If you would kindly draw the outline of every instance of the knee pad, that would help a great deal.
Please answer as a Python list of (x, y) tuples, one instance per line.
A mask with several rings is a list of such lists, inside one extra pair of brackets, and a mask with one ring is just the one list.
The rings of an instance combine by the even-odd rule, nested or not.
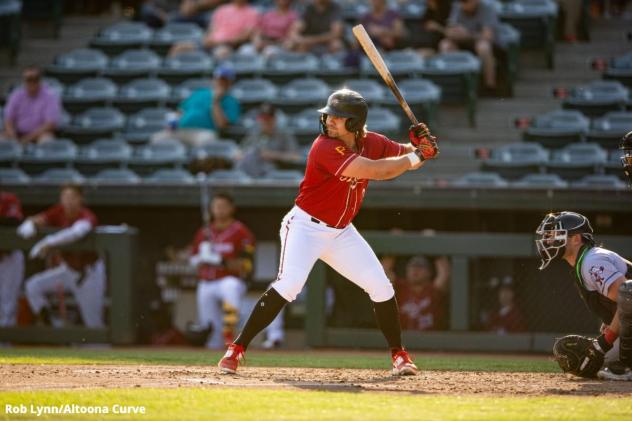
[(619, 312), (620, 330), (619, 336), (620, 340), (620, 358), (621, 362), (632, 368), (632, 280), (628, 280), (620, 285), (618, 293), (617, 306)]

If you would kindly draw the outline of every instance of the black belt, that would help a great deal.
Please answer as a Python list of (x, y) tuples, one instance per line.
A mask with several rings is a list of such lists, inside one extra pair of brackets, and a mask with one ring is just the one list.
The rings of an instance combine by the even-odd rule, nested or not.
[(311, 217), (311, 221), (317, 224), (322, 224), (327, 226), (328, 227), (336, 229), (343, 229), (325, 223), (325, 222), (319, 220), (313, 217)]

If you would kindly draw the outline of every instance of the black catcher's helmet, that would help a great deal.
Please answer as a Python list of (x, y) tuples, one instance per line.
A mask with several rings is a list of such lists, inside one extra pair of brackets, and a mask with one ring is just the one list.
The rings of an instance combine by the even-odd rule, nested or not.
[(325, 120), (327, 115), (331, 115), (348, 119), (345, 123), (346, 128), (349, 132), (356, 133), (360, 132), (364, 127), (366, 123), (368, 111), (368, 106), (365, 99), (357, 92), (345, 88), (334, 92), (329, 97), (326, 106), (318, 110), (322, 114), (320, 120), (321, 133), (326, 134), (326, 124)]
[(581, 234), (586, 241), (593, 243), (593, 230), (588, 219), (584, 216), (574, 212), (564, 211), (557, 213), (549, 213), (543, 220), (536, 231), (536, 244), (538, 252), (542, 260), (541, 266), (538, 268), (541, 270), (547, 267), (552, 260), (557, 257), (561, 250), (566, 246), (568, 235)]
[(623, 168), (623, 170), (628, 179), (631, 184), (632, 182), (632, 130), (622, 137), (620, 148), (622, 153), (621, 157), (621, 161)]

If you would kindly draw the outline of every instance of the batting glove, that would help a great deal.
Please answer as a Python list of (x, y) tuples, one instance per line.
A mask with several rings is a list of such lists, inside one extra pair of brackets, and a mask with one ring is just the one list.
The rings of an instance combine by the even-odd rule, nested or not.
[(418, 123), (417, 125), (411, 125), (409, 128), (409, 138), (412, 145), (418, 148), (422, 141), (431, 137), (430, 131), (426, 124), (422, 123)]
[(36, 234), (37, 230), (35, 225), (33, 221), (30, 219), (26, 219), (17, 229), (17, 233), (21, 238), (28, 239), (32, 237)]

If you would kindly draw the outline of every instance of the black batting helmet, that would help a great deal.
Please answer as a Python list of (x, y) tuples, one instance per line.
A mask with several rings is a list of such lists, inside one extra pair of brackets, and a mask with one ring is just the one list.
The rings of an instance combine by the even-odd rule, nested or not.
[(623, 137), (620, 144), (620, 148), (622, 153), (621, 157), (621, 161), (623, 168), (624, 173), (628, 178), (631, 184), (632, 182), (632, 130), (625, 135)]
[(334, 92), (329, 97), (326, 106), (318, 110), (322, 114), (320, 119), (321, 133), (326, 134), (326, 116), (330, 115), (349, 119), (345, 123), (345, 127), (349, 132), (356, 133), (361, 132), (366, 123), (368, 111), (368, 106), (365, 99), (357, 92), (346, 88)]
[(593, 230), (588, 219), (584, 216), (574, 212), (564, 211), (556, 213), (548, 213), (540, 224), (536, 231), (536, 246), (539, 254), (542, 260), (540, 270), (546, 268), (551, 261), (558, 256), (559, 252), (566, 246), (568, 235), (581, 234), (585, 241), (593, 243)]

